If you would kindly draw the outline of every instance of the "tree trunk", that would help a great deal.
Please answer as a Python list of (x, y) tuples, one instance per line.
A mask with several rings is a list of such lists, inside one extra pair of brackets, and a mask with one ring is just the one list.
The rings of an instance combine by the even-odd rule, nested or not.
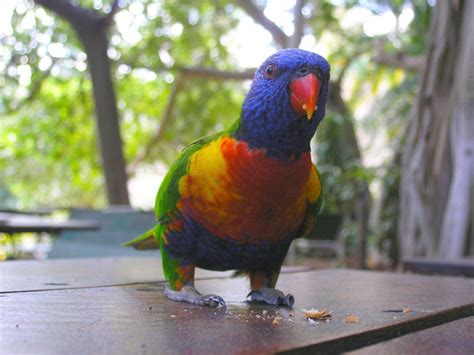
[(114, 14), (118, 7), (118, 0), (113, 1), (111, 13), (105, 16), (100, 16), (96, 11), (83, 8), (67, 0), (35, 0), (35, 2), (54, 12), (68, 21), (77, 33), (86, 52), (88, 61), (88, 66), (92, 81), (98, 132), (98, 139), (100, 148), (109, 204), (114, 205), (130, 205), (127, 187), (127, 179), (119, 126), (119, 121), (113, 84), (111, 75), (110, 62), (107, 54), (108, 44), (107, 31)]
[(460, 257), (467, 251), (469, 225), (472, 223), (473, 168), (474, 106), (474, 76), (473, 71), (474, 45), (474, 27), (472, 21), (474, 14), (474, 2), (466, 1), (446, 0), (437, 2), (433, 12), (427, 58), (412, 116), (407, 145), (403, 158), (399, 234), (402, 257), (423, 256)]
[(80, 33), (80, 37), (85, 49), (88, 60), (88, 65), (92, 81), (99, 140), (99, 144), (101, 153), (109, 204), (114, 205), (129, 205), (129, 200), (127, 186), (127, 179), (125, 167), (125, 162), (122, 149), (123, 145), (120, 134), (119, 119), (116, 103), (116, 99), (111, 76), (110, 63), (107, 55), (108, 43), (107, 36), (105, 28), (101, 28), (101, 30), (95, 33)]
[(451, 99), (454, 103), (450, 130), (452, 169), (453, 178), (451, 183), (441, 231), (441, 240), (440, 251), (441, 256), (450, 258), (462, 256), (468, 243), (468, 232), (473, 213), (474, 197), (473, 191), (474, 187), (474, 65), (474, 19), (474, 2), (467, 0), (464, 6), (462, 26), (460, 37), (460, 50), (456, 68), (454, 87)]

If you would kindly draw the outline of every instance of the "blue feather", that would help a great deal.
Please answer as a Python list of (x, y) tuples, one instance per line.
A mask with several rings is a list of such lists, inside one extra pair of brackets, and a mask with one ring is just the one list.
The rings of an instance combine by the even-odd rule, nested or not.
[[(250, 90), (243, 104), (240, 125), (235, 138), (247, 141), (250, 147), (256, 149), (265, 148), (269, 156), (288, 158), (299, 155), (304, 152), (310, 151), (310, 142), (325, 113), (325, 105), (328, 95), (328, 87), (330, 66), (324, 58), (314, 53), (298, 49), (286, 49), (278, 52), (267, 59), (257, 70)], [(322, 76), (322, 84), (321, 93), (318, 102), (318, 109), (311, 120), (301, 119), (290, 106), (290, 93), (289, 86), (298, 69), (309, 65), (310, 71), (316, 71)], [(275, 64), (276, 74), (271, 80), (264, 75), (264, 70), (270, 64)]]

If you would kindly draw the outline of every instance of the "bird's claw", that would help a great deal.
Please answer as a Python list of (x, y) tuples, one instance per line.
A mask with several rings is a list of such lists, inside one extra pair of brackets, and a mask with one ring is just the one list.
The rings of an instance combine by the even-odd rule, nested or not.
[(273, 305), (278, 306), (283, 306), (291, 308), (294, 304), (294, 296), (290, 294), (285, 295), (282, 291), (273, 288), (263, 287), (261, 289), (252, 291), (248, 294), (247, 299), (248, 302), (262, 302)]
[(164, 293), (166, 297), (172, 300), (181, 302), (185, 302), (202, 306), (217, 307), (225, 307), (226, 305), (224, 300), (220, 296), (212, 294), (206, 295), (201, 295), (194, 287), (188, 286), (183, 287), (180, 291), (176, 291), (171, 289), (167, 284), (164, 289)]
[(210, 294), (208, 295), (204, 295), (200, 297), (200, 305), (203, 305), (213, 307), (218, 307), (218, 308), (222, 307), (226, 307), (225, 301), (219, 296), (214, 294)]

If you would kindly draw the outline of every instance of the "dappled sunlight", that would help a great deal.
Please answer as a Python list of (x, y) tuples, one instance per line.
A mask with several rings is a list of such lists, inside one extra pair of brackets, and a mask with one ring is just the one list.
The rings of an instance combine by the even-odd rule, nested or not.
[[(316, 3), (301, 1), (256, 1), (178, 3), (165, 1), (80, 1), (75, 5), (90, 9), (91, 18), (72, 19), (71, 14), (59, 14), (46, 2), (6, 1), (0, 14), (0, 82), (3, 94), (0, 100), (1, 129), (0, 166), (4, 175), (0, 188), (6, 190), (5, 206), (30, 209), (45, 206), (103, 208), (110, 204), (122, 204), (149, 209), (153, 207), (156, 191), (169, 166), (182, 148), (196, 139), (223, 130), (240, 117), (241, 105), (250, 86), (254, 70), (267, 57), (280, 48), (297, 47), (323, 55), (331, 64), (330, 95), (325, 119), (318, 129), (313, 154), (324, 182), (324, 213), (342, 214), (346, 218), (342, 232), (349, 255), (361, 259), (357, 251), (363, 240), (368, 240), (370, 259), (392, 260), (397, 244), (400, 180), (402, 166), (401, 157), (424, 66), (424, 54), (427, 49), (430, 17), (436, 2), (325, 1)], [(103, 31), (91, 35), (87, 28), (94, 21), (102, 21)], [(438, 173), (446, 154), (436, 151), (434, 155)], [(446, 147), (447, 136), (440, 132), (441, 147)]]

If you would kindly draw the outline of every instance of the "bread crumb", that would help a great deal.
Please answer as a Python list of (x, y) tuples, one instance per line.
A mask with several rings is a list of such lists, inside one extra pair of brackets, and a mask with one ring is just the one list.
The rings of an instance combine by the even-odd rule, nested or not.
[(310, 310), (303, 310), (304, 312), (304, 317), (308, 319), (317, 320), (323, 320), (330, 319), (332, 316), (332, 311), (324, 310), (319, 311), (319, 310), (312, 309)]
[(345, 318), (345, 323), (359, 323), (360, 320), (359, 317), (352, 315), (347, 315)]

